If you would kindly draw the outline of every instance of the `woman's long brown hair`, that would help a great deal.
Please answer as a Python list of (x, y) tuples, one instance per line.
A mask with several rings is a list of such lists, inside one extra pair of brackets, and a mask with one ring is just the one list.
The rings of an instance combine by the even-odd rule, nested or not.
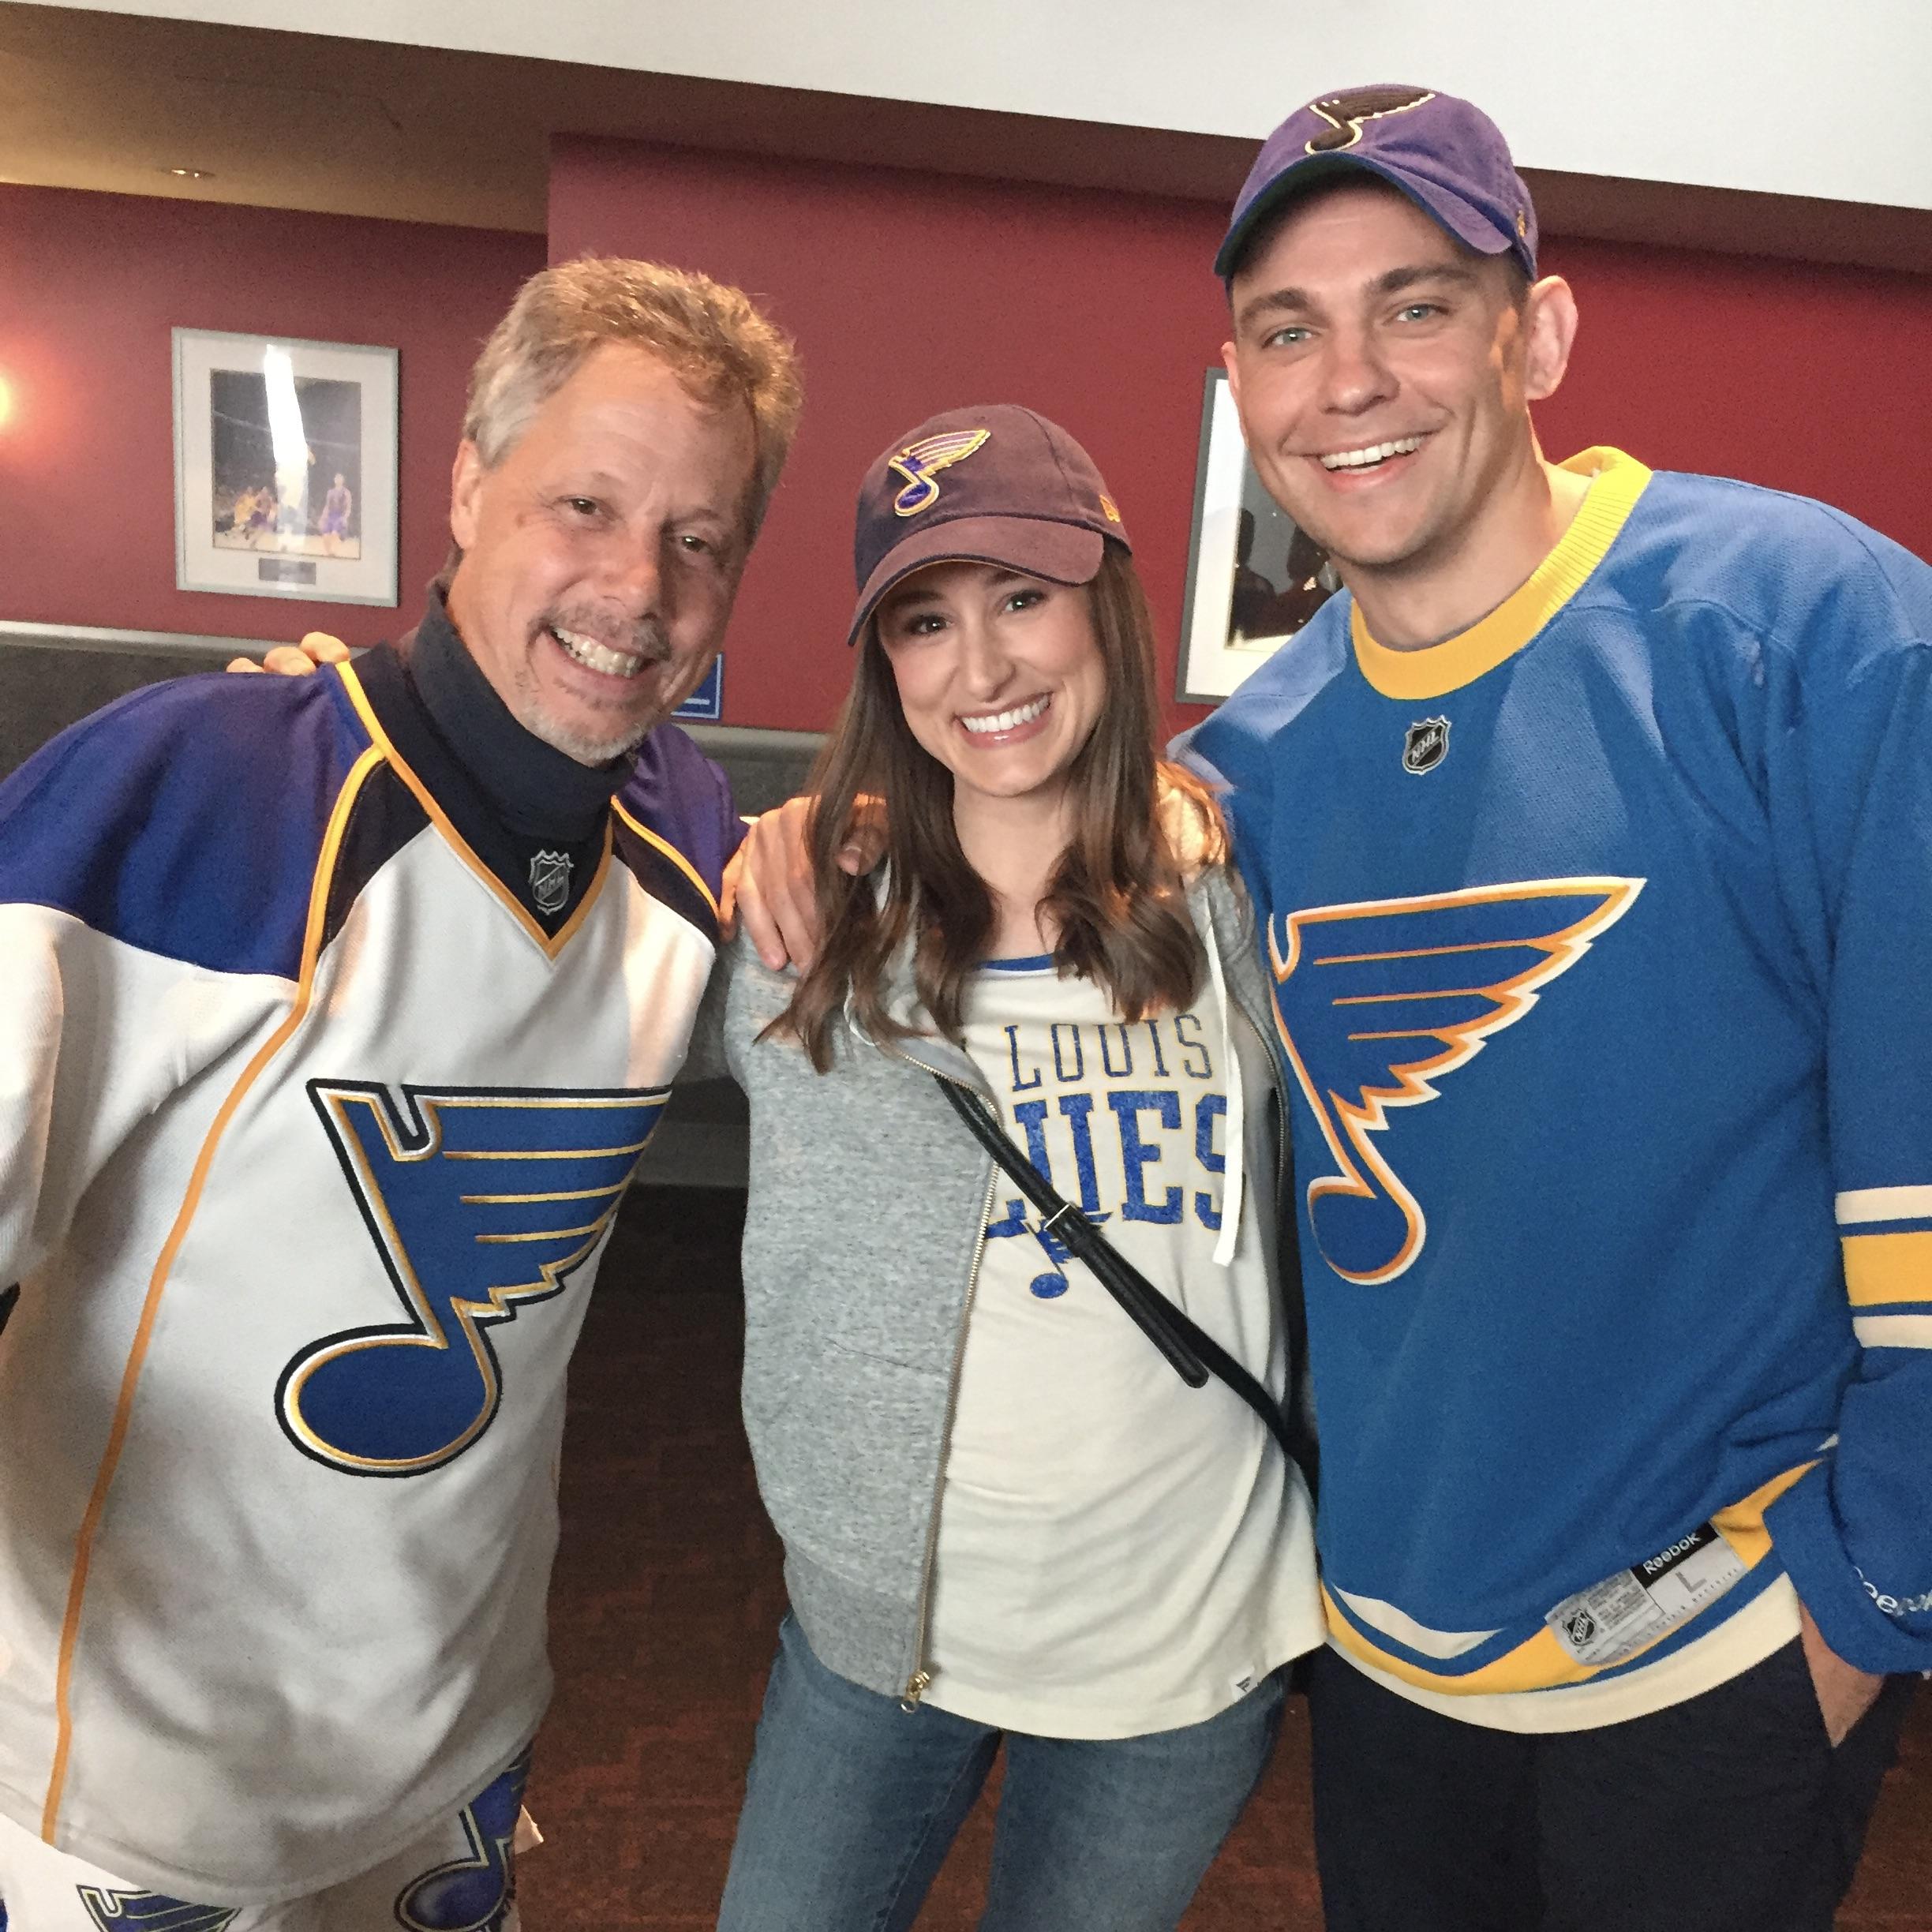
[[(990, 891), (965, 858), (954, 826), (952, 773), (919, 744), (905, 721), (875, 622), (867, 623), (852, 687), (814, 772), (810, 843), (823, 944), (785, 1010), (766, 1032), (797, 1037), (821, 1073), (831, 1065), (835, 1023), (848, 1002), (859, 1029), (874, 1039), (908, 1036), (918, 1029), (893, 1019), (886, 1005), (889, 968), (910, 934), (915, 934), (914, 981), (919, 1003), (942, 1035), (958, 1043), (965, 989), (994, 926)], [(1213, 798), (1196, 778), (1156, 756), (1153, 624), (1136, 573), (1125, 549), (1110, 541), (1088, 595), (1106, 673), (1106, 696), (1091, 736), (1069, 771), (1074, 833), (1039, 903), (1058, 969), (1103, 984), (1125, 1020), (1185, 1005), (1197, 992), (1205, 958), (1185, 902), (1184, 867), (1222, 859), (1226, 837)], [(862, 794), (885, 801), (885, 881), (850, 878), (836, 861)]]

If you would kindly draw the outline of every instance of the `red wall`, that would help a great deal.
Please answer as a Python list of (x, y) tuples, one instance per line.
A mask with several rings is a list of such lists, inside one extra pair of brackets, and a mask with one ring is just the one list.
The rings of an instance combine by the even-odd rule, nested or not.
[(844, 638), (853, 598), (851, 517), (863, 470), (893, 436), (941, 409), (1000, 401), (1027, 403), (1068, 425), (1091, 450), (1122, 509), (1163, 628), (1178, 631), (1196, 465), (1203, 373), (1218, 351), (1222, 297), (1207, 267), (1219, 235), (1217, 212), (1205, 204), (1131, 195), (1002, 185), (901, 170), (752, 159), (616, 142), (571, 140), (552, 147), (550, 214), (552, 260), (593, 250), (646, 256), (699, 269), (761, 294), (802, 349), (808, 402), (794, 455), (751, 565), (726, 647), (725, 716), (733, 722), (818, 727), (829, 723), (849, 676)]
[(1582, 322), (1567, 381), (1537, 414), (1545, 450), (1560, 457), (1595, 442), (1617, 444), (1653, 466), (1720, 474), (1829, 501), (1926, 557), (1932, 558), (1932, 278), (1901, 273), (1553, 238), (1543, 249), (1541, 267), (1569, 279), (1578, 296)]
[[(1224, 305), (1208, 266), (1223, 223), (1219, 207), (1125, 194), (997, 184), (900, 170), (755, 159), (613, 141), (571, 138), (552, 149), (551, 259), (594, 251), (640, 254), (702, 269), (762, 294), (803, 351), (809, 402), (794, 457), (751, 568), (728, 645), (725, 715), (734, 722), (813, 727), (827, 723), (846, 683), (852, 504), (863, 468), (893, 436), (941, 408), (998, 400), (1022, 401), (1062, 421), (1091, 448), (1124, 510), (1168, 651), (1164, 687), (1171, 691), (1194, 485), (1202, 373), (1219, 356)], [(1926, 555), (1932, 555), (1932, 497), (1923, 485), (1932, 436), (1932, 382), (1921, 368), (1932, 340), (1932, 281), (1918, 277), (1557, 239), (1545, 247), (1545, 267), (1572, 279), (1585, 314), (1570, 380), (1538, 416), (1546, 448), (1559, 456), (1594, 442), (1617, 443), (1651, 465), (1711, 470), (1829, 499)], [(1196, 707), (1170, 707), (1176, 725), (1200, 715)]]
[[(272, 638), (322, 623), (363, 642), (399, 629), (444, 553), (447, 471), (469, 362), (544, 245), (530, 236), (0, 185), (0, 374), (14, 401), (0, 432), (0, 618)], [(891, 437), (938, 408), (996, 400), (1024, 401), (1065, 422), (1091, 447), (1125, 511), (1164, 636), (1178, 634), (1196, 462), (1200, 380), (1222, 336), (1220, 290), (1208, 270), (1222, 211), (1204, 204), (571, 139), (552, 156), (550, 256), (594, 249), (646, 254), (701, 268), (762, 294), (803, 349), (810, 401), (793, 462), (751, 570), (728, 644), (725, 715), (737, 722), (810, 726), (826, 723), (845, 684), (852, 498), (863, 466)], [(1932, 436), (1932, 279), (1555, 238), (1545, 260), (1578, 287), (1585, 324), (1569, 383), (1539, 417), (1551, 452), (1614, 441), (1657, 466), (1703, 468), (1824, 497), (1932, 555), (1932, 495), (1923, 485)], [(401, 611), (179, 592), (174, 589), (170, 328), (179, 324), (398, 346), (402, 407)]]
[[(354, 643), (374, 642), (414, 623), (421, 588), (446, 556), (448, 475), (470, 364), (522, 279), (544, 266), (541, 237), (177, 200), (0, 185), (0, 376), (13, 394), (12, 417), (0, 427), (0, 619), (254, 637), (294, 637), (309, 627), (333, 628)], [(174, 586), (171, 339), (177, 325), (394, 346), (400, 350), (400, 609), (178, 591)]]

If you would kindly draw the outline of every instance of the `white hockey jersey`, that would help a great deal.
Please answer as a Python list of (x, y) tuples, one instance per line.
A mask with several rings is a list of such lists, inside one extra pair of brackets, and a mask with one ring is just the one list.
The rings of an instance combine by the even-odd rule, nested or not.
[(656, 732), (571, 883), (571, 854), (537, 853), (525, 882), (507, 871), (393, 653), (309, 680), (197, 678), (139, 692), (58, 738), (0, 789), (0, 1279), (11, 1312), (0, 1339), (0, 1810), (58, 1846), (170, 1895), (234, 1905), (301, 1895), (371, 1867), (510, 1765), (534, 1731), (550, 1690), (543, 1639), (566, 1366), (612, 1217), (682, 1061), (717, 942), (715, 891), (739, 827), (722, 775), (673, 728)]

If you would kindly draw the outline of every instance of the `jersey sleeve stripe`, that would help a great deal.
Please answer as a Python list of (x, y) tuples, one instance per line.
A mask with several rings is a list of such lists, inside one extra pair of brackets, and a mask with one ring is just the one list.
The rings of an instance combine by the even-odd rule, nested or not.
[(1854, 1308), (1870, 1308), (1893, 1303), (1921, 1301), (1932, 1297), (1932, 1230), (1845, 1236), (1841, 1238), (1848, 1299)]
[(688, 859), (659, 834), (645, 826), (620, 803), (615, 807), (618, 815), (635, 833), (665, 856), (683, 873), (700, 893), (715, 917), (721, 917), (718, 898)]
[(1852, 1323), (1855, 1337), (1863, 1349), (1904, 1348), (1932, 1350), (1932, 1312), (1855, 1316)]
[(1932, 1220), (1932, 1185), (1908, 1185), (1849, 1190), (1839, 1193), (1834, 1199), (1837, 1225), (1848, 1226), (1878, 1222)]
[(313, 877), (296, 996), (286, 1017), (245, 1066), (214, 1116), (190, 1175), (183, 1202), (155, 1265), (130, 1347), (102, 1458), (79, 1530), (59, 1646), (55, 1681), (56, 1741), (42, 1818), (42, 1837), (49, 1844), (58, 1844), (57, 1828), (73, 1736), (72, 1678), (93, 1547), (129, 1426), (135, 1398), (166, 1284), (197, 1207), (216, 1149), (241, 1102), (260, 1074), (300, 1028), (309, 1007), (325, 925), (331, 880), (351, 810), (365, 780), (384, 762), (381, 747), (372, 745), (356, 760), (336, 797)]

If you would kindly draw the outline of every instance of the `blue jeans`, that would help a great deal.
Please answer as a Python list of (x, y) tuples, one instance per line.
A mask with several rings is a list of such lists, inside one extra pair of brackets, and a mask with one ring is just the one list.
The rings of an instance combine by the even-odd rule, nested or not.
[(926, 1705), (908, 1713), (897, 1700), (852, 1684), (820, 1663), (788, 1614), (766, 1698), (719, 1922), (720, 1932), (902, 1932), (911, 1926), (1004, 1740), (1007, 1754), (983, 1932), (1171, 1932), (1260, 1777), (1279, 1728), (1286, 1673), (1278, 1671), (1236, 1704), (1204, 1723), (1119, 1740), (1061, 1739), (997, 1730)]

